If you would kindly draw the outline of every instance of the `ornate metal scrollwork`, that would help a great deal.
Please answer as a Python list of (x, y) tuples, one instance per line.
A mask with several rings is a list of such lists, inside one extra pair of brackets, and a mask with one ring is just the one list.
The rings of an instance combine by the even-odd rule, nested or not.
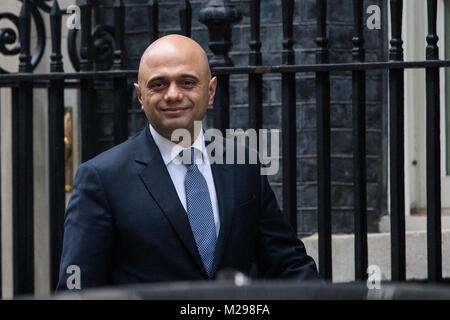
[(242, 14), (240, 10), (236, 8), (229, 0), (210, 0), (207, 5), (207, 6), (200, 10), (199, 21), (203, 24), (207, 26), (209, 33), (209, 46), (214, 55), (209, 62), (211, 67), (232, 66), (235, 65), (228, 54), (232, 46), (232, 42), (231, 38), (233, 25), (239, 23), (242, 18)]
[[(107, 25), (96, 25), (91, 32), (92, 42), (94, 49), (95, 70), (108, 70), (112, 67), (114, 59), (114, 51), (116, 47), (114, 36), (114, 27)], [(80, 61), (79, 52), (77, 44), (77, 39), (78, 29), (70, 29), (68, 35), (68, 47), (69, 57), (73, 67), (76, 71), (80, 71)]]
[(77, 41), (77, 37), (78, 29), (70, 29), (68, 32), (67, 45), (69, 58), (73, 67), (77, 72), (80, 71), (80, 61), (78, 51)]
[[(0, 52), (5, 55), (17, 55), (20, 51), (20, 45), (17, 41), (18, 37), (15, 30), (10, 28), (0, 29)], [(7, 19), (11, 21), (15, 25), (17, 30), (19, 29), (19, 22), (18, 17), (10, 13), (0, 13), (0, 20)], [(14, 48), (9, 49), (7, 47), (7, 45), (15, 44)]]
[(96, 70), (108, 70), (112, 67), (114, 59), (115, 44), (114, 33), (114, 27), (107, 25), (98, 25), (93, 28), (92, 34), (92, 38), (94, 49), (94, 58)]
[[(114, 27), (107, 25), (97, 25), (92, 29), (91, 34), (92, 43), (94, 50), (93, 56), (96, 70), (108, 70), (112, 68), (114, 59), (114, 52), (116, 49)], [(36, 47), (32, 55), (31, 63), (33, 71), (40, 61), (44, 52), (46, 43), (46, 32), (43, 19), (40, 10), (50, 14), (51, 6), (47, 3), (53, 0), (29, 0), (31, 14), (36, 29), (37, 37)], [(12, 56), (20, 54), (19, 25), (19, 17), (12, 13), (6, 12), (0, 14), (0, 20), (5, 19), (10, 21), (14, 27), (0, 28), (0, 54)], [(77, 39), (78, 29), (73, 29), (69, 30), (68, 37), (68, 46), (69, 58), (75, 70), (80, 72), (80, 54), (77, 45)], [(0, 73), (9, 73), (9, 72), (0, 67)], [(91, 4), (95, 6), (99, 2), (91, 0)], [(66, 10), (62, 8), (61, 13), (66, 14)]]
[[(20, 53), (20, 44), (18, 32), (19, 28), (19, 20), (18, 16), (8, 12), (4, 13), (0, 13), (0, 20), (6, 19), (12, 22), (16, 29), (8, 28), (4, 28), (0, 29), (0, 52), (5, 55), (16, 55)], [(35, 49), (32, 55), (31, 63), (33, 71), (38, 64), (39, 64), (45, 49), (46, 42), (44, 20), (43, 22), (42, 16), (37, 6), (41, 7), (43, 5), (42, 1), (37, 0), (30, 3), (31, 15), (34, 21), (37, 35), (37, 41)], [(9, 72), (0, 67), (0, 73), (9, 73)], [(8, 46), (13, 46), (9, 48)]]
[(51, 9), (51, 6), (48, 5), (44, 2), (48, 2), (53, 0), (35, 0), (33, 1), (35, 5), (44, 11), (48, 13), (50, 13)]

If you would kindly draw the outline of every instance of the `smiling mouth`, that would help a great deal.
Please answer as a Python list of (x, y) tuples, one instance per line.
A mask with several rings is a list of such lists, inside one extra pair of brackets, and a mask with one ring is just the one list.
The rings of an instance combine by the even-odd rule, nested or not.
[(178, 116), (184, 112), (185, 110), (190, 109), (187, 107), (172, 107), (168, 108), (161, 108), (161, 111), (165, 114), (169, 116)]
[(160, 109), (164, 112), (173, 112), (180, 111), (188, 109), (188, 107), (172, 107), (168, 108), (162, 108)]

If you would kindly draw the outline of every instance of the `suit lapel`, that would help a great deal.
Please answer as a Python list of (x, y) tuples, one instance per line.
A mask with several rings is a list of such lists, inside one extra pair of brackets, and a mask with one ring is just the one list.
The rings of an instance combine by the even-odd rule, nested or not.
[[(213, 273), (216, 272), (221, 260), (226, 244), (231, 227), (234, 210), (233, 211), (235, 198), (234, 192), (235, 180), (231, 165), (221, 164), (214, 163), (216, 164), (211, 164), (211, 168), (213, 176), (218, 201), (220, 221), (220, 227), (213, 265)], [(223, 159), (226, 159), (224, 154)]]
[(139, 174), (141, 179), (148, 191), (172, 225), (182, 242), (190, 253), (193, 259), (200, 269), (204, 277), (207, 278), (207, 276), (202, 260), (198, 252), (194, 237), (192, 233), (187, 215), (180, 201), (175, 188), (165, 165), (158, 149), (147, 126), (144, 134), (140, 135), (145, 139), (140, 144), (143, 148), (139, 150), (136, 156), (136, 162), (140, 163), (145, 165)]

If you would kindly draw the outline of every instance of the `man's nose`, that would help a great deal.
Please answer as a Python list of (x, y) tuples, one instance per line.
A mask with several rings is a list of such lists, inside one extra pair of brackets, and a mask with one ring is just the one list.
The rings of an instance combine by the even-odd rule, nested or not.
[(182, 100), (183, 96), (182, 92), (180, 90), (175, 82), (171, 82), (166, 92), (164, 97), (166, 101), (170, 102), (174, 101), (178, 101)]

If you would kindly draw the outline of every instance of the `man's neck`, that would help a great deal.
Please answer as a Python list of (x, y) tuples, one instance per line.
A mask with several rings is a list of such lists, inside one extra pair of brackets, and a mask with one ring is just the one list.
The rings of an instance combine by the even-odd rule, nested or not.
[(175, 130), (170, 132), (162, 132), (157, 127), (150, 124), (155, 131), (160, 135), (167, 140), (179, 145), (184, 148), (190, 147), (190, 146), (194, 144), (195, 141), (198, 137), (202, 129), (202, 127), (201, 126), (190, 129), (192, 130), (185, 129), (187, 130), (189, 134), (186, 138), (190, 137), (190, 141), (189, 139), (184, 139), (184, 135), (179, 135), (180, 139), (172, 139), (174, 138), (173, 133)]

